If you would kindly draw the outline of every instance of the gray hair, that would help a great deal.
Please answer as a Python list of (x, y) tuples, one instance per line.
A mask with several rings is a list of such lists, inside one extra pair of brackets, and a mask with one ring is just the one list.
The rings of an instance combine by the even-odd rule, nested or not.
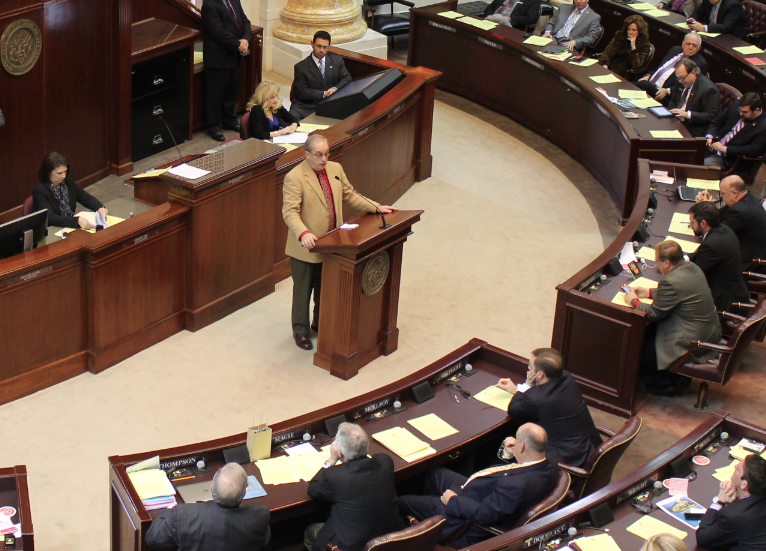
[(697, 43), (697, 47), (701, 47), (702, 41), (702, 36), (695, 32), (691, 32), (686, 34), (684, 38), (684, 42), (685, 42), (687, 38), (691, 36), (695, 38)]
[(309, 152), (313, 152), (315, 143), (319, 141), (323, 141), (328, 144), (329, 149), (329, 143), (327, 139), (323, 136), (318, 134), (313, 134), (308, 137), (304, 143), (304, 149)]
[(235, 508), (239, 506), (243, 499), (246, 492), (247, 484), (247, 475), (242, 466), (237, 463), (228, 463), (215, 473), (212, 484), (212, 495), (215, 503), (224, 508)]
[(366, 456), (368, 453), (369, 439), (366, 433), (359, 425), (345, 422), (340, 424), (335, 439), (336, 446), (346, 460), (351, 460)]

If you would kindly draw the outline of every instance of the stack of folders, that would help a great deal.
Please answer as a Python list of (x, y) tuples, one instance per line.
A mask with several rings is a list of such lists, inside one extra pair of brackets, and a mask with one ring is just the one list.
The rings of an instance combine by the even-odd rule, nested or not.
[(159, 455), (130, 467), (126, 470), (133, 486), (146, 509), (148, 510), (168, 508), (177, 504), (175, 496), (176, 491), (169, 480), (165, 471), (159, 469)]
[(435, 451), (428, 443), (421, 440), (405, 428), (401, 427), (395, 427), (372, 435), (373, 438), (408, 462), (412, 462), (435, 453)]

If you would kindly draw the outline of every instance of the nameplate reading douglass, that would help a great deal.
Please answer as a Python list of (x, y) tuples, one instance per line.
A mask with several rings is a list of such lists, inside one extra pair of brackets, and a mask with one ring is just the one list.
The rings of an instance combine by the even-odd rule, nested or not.
[(429, 21), (429, 25), (437, 28), (451, 32), (456, 32), (456, 28), (452, 27), (432, 21)]

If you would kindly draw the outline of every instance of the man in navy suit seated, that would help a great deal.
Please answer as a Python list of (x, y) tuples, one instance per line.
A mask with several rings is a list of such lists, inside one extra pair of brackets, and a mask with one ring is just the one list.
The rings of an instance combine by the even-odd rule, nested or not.
[[(507, 438), (504, 443), (503, 458), (515, 457), (516, 462), (482, 470), (469, 477), (464, 476), (442, 467), (431, 470), (426, 476), (424, 496), (408, 495), (398, 497), (399, 512), (422, 520), (437, 515), (443, 516), (447, 522), (441, 538), (447, 538), (467, 520), (485, 526), (492, 526), (509, 529), (521, 515), (550, 495), (557, 482), (557, 462), (546, 459), (547, 434), (543, 428), (530, 422), (519, 428), (515, 438)], [(489, 538), (492, 534), (472, 526), (455, 542), (458, 549)]]

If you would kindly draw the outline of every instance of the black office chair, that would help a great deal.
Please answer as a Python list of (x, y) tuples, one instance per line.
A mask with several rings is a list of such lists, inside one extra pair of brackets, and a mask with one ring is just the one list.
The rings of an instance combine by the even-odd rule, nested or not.
[(598, 35), (594, 43), (590, 46), (586, 45), (584, 46), (581, 55), (586, 58), (588, 50), (596, 51), (595, 50), (602, 38), (604, 33), (604, 27), (599, 25)]
[[(365, 0), (363, 4), (363, 9), (368, 27), (388, 37), (390, 41), (389, 47), (393, 47), (393, 37), (395, 36), (409, 33), (410, 22), (408, 10), (406, 15), (393, 13), (393, 3), (401, 4), (410, 8), (416, 7), (414, 3), (407, 0)], [(390, 13), (386, 14), (375, 14), (376, 8), (383, 5), (389, 5)]]

